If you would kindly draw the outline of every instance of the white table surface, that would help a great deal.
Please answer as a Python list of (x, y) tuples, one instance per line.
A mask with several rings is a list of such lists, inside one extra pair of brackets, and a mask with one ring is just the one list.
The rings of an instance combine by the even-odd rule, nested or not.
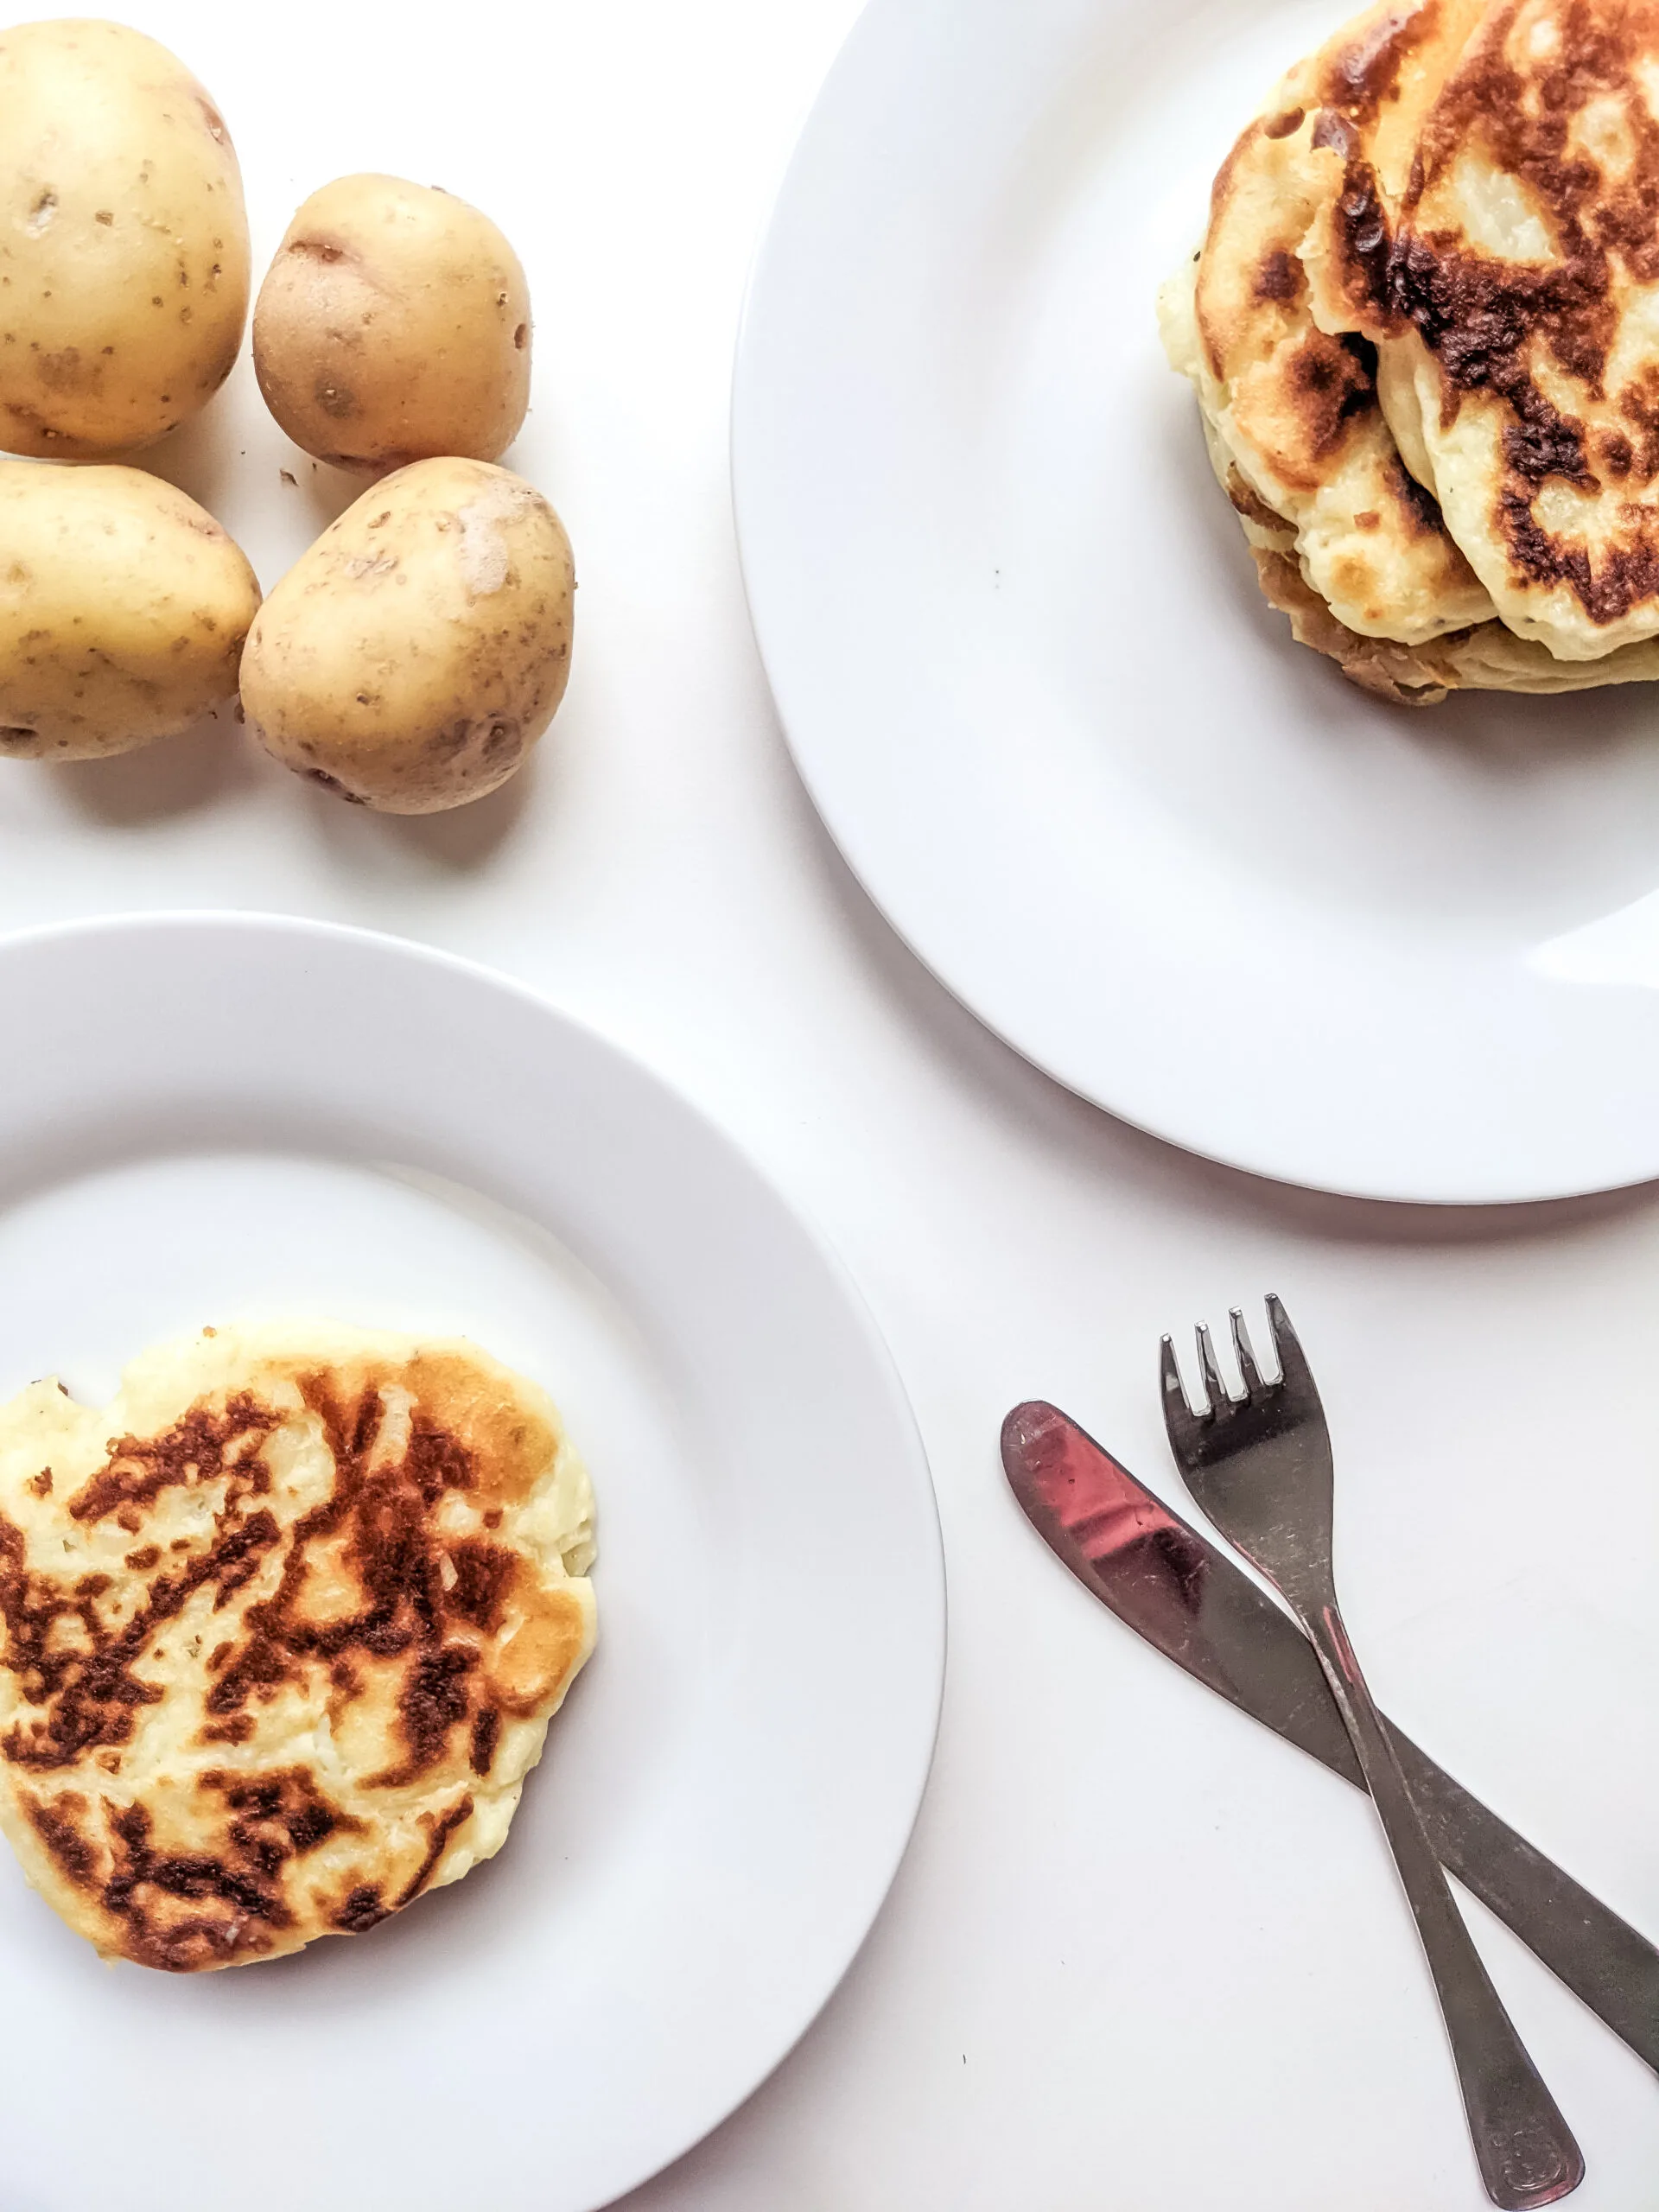
[[(175, 905), (282, 908), (402, 932), (494, 963), (626, 1042), (720, 1116), (828, 1230), (864, 1286), (911, 1389), (936, 1477), (950, 1573), (950, 1665), (937, 1766), (912, 1847), (870, 1941), (821, 2020), (747, 2108), (629, 2203), (635, 2212), (1205, 2212), (1223, 2203), (1299, 2212), (1452, 2212), (1478, 2201), (1435, 2031), (1402, 2056), (1393, 2031), (1427, 2000), (1363, 1805), (1145, 1652), (1065, 1580), (1013, 1510), (995, 1456), (1001, 1415), (1023, 1396), (1056, 1397), (1167, 1491), (1152, 1363), (1160, 1330), (1274, 1287), (1297, 1314), (1340, 1426), (1344, 1579), (1356, 1640), (1397, 1715), (1510, 1814), (1623, 1910), (1659, 1933), (1653, 1797), (1659, 1706), (1649, 1691), (1560, 1711), (1551, 1680), (1654, 1677), (1659, 1487), (1630, 1474), (1650, 1450), (1658, 1215), (1652, 1192), (1528, 1212), (1438, 1214), (1310, 1198), (1193, 1161), (1076, 1102), (987, 1035), (898, 944), (836, 858), (793, 776), (748, 633), (725, 470), (729, 365), (748, 262), (790, 145), (856, 0), (476, 0), (461, 10), (301, 0), (266, 19), (200, 0), (149, 0), (130, 16), (185, 54), (223, 105), (244, 159), (260, 267), (303, 191), (347, 168), (382, 167), (446, 183), (493, 210), (525, 249), (538, 320), (534, 415), (514, 457), (564, 513), (582, 577), (575, 672), (566, 708), (528, 773), (477, 808), (420, 823), (370, 817), (300, 784), (228, 726), (111, 764), (0, 768), (0, 925)], [(1653, 2079), (1507, 1942), (1490, 1955), (1592, 2162), (1581, 2203), (1648, 2212), (1658, 2140)], [(345, 493), (296, 458), (260, 408), (246, 361), (207, 421), (152, 459), (214, 507), (272, 582)], [(1427, 2184), (1389, 2117), (1405, 2101), (1443, 2145), (1445, 2183)], [(423, 103), (385, 95), (386, 39), (426, 73)], [(1405, 1465), (1440, 1520), (1389, 1510), (1393, 1473)], [(513, 194), (533, 170), (557, 222), (515, 223)], [(1504, 1516), (1514, 1495), (1559, 1503), (1556, 1532)], [(1459, 1561), (1482, 1554), (1482, 1604), (1464, 1618)], [(1109, 1833), (1117, 1883), (1097, 1878)]]

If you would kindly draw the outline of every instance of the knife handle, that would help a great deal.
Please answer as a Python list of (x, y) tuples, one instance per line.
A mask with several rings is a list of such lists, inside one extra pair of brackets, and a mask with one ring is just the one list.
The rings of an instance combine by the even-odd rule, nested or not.
[(1444, 1865), (1649, 2066), (1659, 2071), (1659, 1956), (1649, 1942), (1459, 1785), (1390, 1722), (1383, 1721), (1430, 1844)]

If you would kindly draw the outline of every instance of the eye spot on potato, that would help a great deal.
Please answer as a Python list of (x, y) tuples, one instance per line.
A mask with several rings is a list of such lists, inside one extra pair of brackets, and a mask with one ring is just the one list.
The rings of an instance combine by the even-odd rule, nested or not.
[(318, 405), (331, 417), (337, 420), (345, 419), (355, 413), (357, 405), (355, 397), (351, 391), (325, 377), (318, 379), (314, 389), (314, 396)]
[(344, 249), (340, 246), (318, 240), (308, 239), (296, 239), (290, 243), (289, 250), (290, 253), (320, 261), (326, 264), (335, 263), (344, 257)]
[(524, 350), (528, 340), (529, 330), (526, 323), (522, 322), (516, 327), (513, 336), (513, 342), (516, 349)]
[(307, 779), (322, 785), (349, 803), (358, 804), (367, 804), (359, 795), (351, 791), (336, 778), (319, 768), (313, 768), (303, 772)]
[(48, 188), (41, 192), (30, 211), (24, 226), (27, 234), (33, 238), (38, 238), (48, 229), (54, 219), (59, 205), (57, 195)]

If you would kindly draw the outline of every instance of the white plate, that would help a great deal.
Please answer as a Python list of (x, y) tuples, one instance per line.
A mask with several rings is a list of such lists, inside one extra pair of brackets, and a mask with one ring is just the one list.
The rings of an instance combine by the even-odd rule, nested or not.
[(55, 1368), (81, 1395), (111, 1391), (122, 1361), (154, 1337), (232, 1315), (312, 1311), (397, 1327), (467, 1332), (551, 1388), (595, 1477), (600, 1648), (558, 1719), (502, 1856), (363, 1940), (323, 1942), (289, 1961), (188, 1979), (102, 1965), (0, 1859), (0, 2111), (6, 2212), (589, 2212), (679, 2154), (757, 2085), (821, 2007), (868, 1928), (905, 1846), (929, 1764), (943, 1670), (943, 1583), (933, 1497), (906, 1402), (873, 1324), (836, 1263), (730, 1141), (621, 1052), (512, 985), (447, 957), (372, 936), (262, 917), (175, 917), (48, 931), (0, 944), (0, 1394)]
[(1237, 524), (1207, 472), (1192, 393), (1164, 365), (1153, 320), (1155, 287), (1197, 239), (1217, 163), (1281, 69), (1352, 13), (1345, 0), (1281, 9), (1219, 0), (872, 0), (822, 94), (791, 168), (754, 278), (735, 378), (734, 479), (745, 569), (759, 639), (798, 764), (830, 830), (874, 899), (937, 974), (1009, 1042), (1088, 1097), (1186, 1147), (1274, 1177), (1352, 1192), (1440, 1202), (1537, 1198), (1619, 1185), (1659, 1174), (1659, 702), (1647, 686), (1560, 702), (1459, 699), (1416, 715), (1370, 701), (1304, 649), (1260, 599)]

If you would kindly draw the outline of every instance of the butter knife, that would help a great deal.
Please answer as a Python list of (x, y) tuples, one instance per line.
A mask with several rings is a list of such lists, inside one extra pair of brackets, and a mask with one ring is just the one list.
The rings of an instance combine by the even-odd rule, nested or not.
[[(1051, 1549), (1116, 1615), (1187, 1672), (1363, 1789), (1361, 1768), (1310, 1645), (1289, 1617), (1216, 1547), (1174, 1514), (1056, 1406), (1036, 1400), (1014, 1408), (1003, 1423), (1001, 1452), (1018, 1503)], [(1659, 1951), (1463, 1789), (1394, 1726), (1385, 1721), (1429, 1840), (1440, 1860), (1649, 2066), (1659, 2071)]]

